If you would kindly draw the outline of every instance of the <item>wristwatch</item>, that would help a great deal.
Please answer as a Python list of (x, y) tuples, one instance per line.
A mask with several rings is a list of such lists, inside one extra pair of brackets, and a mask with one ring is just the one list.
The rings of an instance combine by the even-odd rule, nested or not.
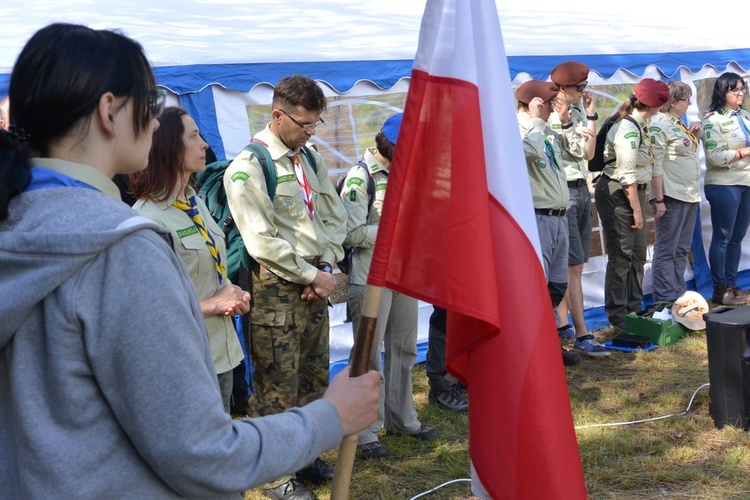
[(333, 269), (330, 263), (322, 262), (317, 265), (318, 269), (325, 272), (330, 273), (332, 273)]

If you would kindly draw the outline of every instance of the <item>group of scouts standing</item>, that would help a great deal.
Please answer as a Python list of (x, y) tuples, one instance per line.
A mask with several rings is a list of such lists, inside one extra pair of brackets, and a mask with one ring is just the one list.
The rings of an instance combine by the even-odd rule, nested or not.
[[(746, 91), (744, 80), (736, 73), (725, 73), (716, 80), (705, 121), (686, 124), (681, 120), (691, 103), (692, 91), (688, 85), (677, 81), (666, 83), (648, 78), (641, 80), (627, 100), (607, 120), (608, 129), (603, 147), (603, 170), (593, 180), (595, 204), (604, 235), (607, 259), (604, 289), (605, 311), (612, 326), (618, 331), (625, 331), (625, 315), (642, 311), (644, 266), (647, 252), (646, 208), (650, 202), (654, 215), (655, 238), (652, 270), (654, 302), (673, 302), (687, 291), (684, 275), (701, 197), (701, 168), (698, 143), (703, 139), (706, 161), (704, 191), (711, 207), (712, 235), (709, 258), (714, 288), (712, 300), (715, 304), (742, 305), (749, 299), (736, 282), (742, 242), (750, 222), (750, 125), (750, 115), (741, 107)], [(574, 340), (573, 350), (594, 357), (610, 355), (585, 328), (581, 272), (590, 252), (592, 211), (587, 162), (595, 157), (597, 115), (595, 96), (587, 91), (589, 67), (581, 63), (567, 60), (551, 70), (551, 82), (531, 80), (521, 85), (516, 92), (518, 116), (548, 286), (560, 338)], [(563, 349), (563, 362), (569, 366), (580, 362), (579, 356)]]

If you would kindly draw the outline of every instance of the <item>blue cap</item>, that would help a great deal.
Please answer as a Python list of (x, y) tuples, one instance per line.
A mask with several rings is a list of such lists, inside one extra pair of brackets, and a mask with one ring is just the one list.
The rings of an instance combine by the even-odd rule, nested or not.
[(395, 145), (398, 136), (402, 121), (403, 113), (398, 113), (388, 118), (383, 124), (382, 129), (381, 129), (385, 136), (388, 141)]

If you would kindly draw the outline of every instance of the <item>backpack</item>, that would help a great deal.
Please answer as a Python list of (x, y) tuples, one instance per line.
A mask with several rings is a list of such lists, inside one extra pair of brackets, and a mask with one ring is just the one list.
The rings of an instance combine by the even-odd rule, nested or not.
[[(205, 171), (198, 174), (196, 178), (199, 187), (198, 194), (206, 205), (213, 218), (222, 229), (225, 235), (227, 256), (226, 263), (227, 275), (231, 282), (237, 284), (239, 281), (240, 269), (250, 269), (253, 260), (248, 253), (236, 224), (229, 209), (226, 193), (224, 188), (223, 177), (226, 168), (232, 163), (233, 159), (229, 159), (208, 164)], [(276, 189), (276, 169), (273, 161), (266, 147), (259, 142), (254, 140), (243, 149), (252, 152), (259, 162), (263, 172), (269, 197), (273, 201)], [(302, 150), (313, 170), (317, 175), (317, 163), (313, 155), (306, 146)]]
[[(374, 178), (370, 173), (364, 158), (360, 157), (357, 164), (353, 168), (361, 168), (365, 170), (368, 178), (367, 193), (368, 191), (368, 218), (374, 202), (376, 187)], [(351, 270), (351, 265), (354, 248), (345, 242), (342, 245), (344, 252), (344, 256), (342, 260), (337, 262), (337, 266), (341, 272), (348, 275)], [(350, 171), (339, 174), (334, 187), (336, 191), (340, 196), (344, 186), (346, 177)]]
[[(616, 122), (608, 120), (605, 122), (597, 133), (596, 138), (596, 142), (594, 155), (592, 159), (588, 161), (588, 170), (591, 172), (600, 172), (609, 164), (615, 161), (615, 158), (604, 161), (604, 150), (608, 132)], [(640, 140), (639, 147), (643, 140), (641, 128), (631, 116), (625, 116), (624, 119), (628, 120), (635, 124), (639, 132)]]

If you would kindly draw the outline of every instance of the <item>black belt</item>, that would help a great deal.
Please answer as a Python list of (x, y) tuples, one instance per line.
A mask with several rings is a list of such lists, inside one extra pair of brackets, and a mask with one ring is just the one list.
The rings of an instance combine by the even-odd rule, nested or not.
[(539, 215), (556, 216), (564, 216), (566, 213), (566, 208), (561, 208), (563, 209), (534, 209), (535, 213)]
[(585, 186), (586, 184), (586, 180), (584, 179), (576, 179), (578, 180), (567, 181), (567, 185), (572, 188)]
[(648, 186), (647, 183), (638, 183), (637, 186), (637, 190), (640, 191), (644, 191), (646, 190)]

